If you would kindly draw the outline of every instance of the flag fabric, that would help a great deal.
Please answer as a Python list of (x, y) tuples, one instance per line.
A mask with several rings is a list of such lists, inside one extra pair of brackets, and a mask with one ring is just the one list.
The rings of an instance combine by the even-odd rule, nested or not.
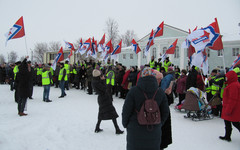
[[(191, 56), (195, 53), (195, 49), (191, 44), (191, 43), (188, 39), (184, 39), (186, 40), (182, 43), (181, 47), (183, 48), (187, 48), (188, 50), (188, 57), (190, 61), (191, 64), (191, 59), (192, 61)], [(189, 28), (189, 34), (191, 34), (191, 30)], [(193, 31), (197, 30), (197, 25), (194, 30)]]
[(12, 29), (11, 27), (8, 33), (6, 33), (7, 40), (6, 38), (6, 42), (7, 44), (7, 41), (13, 39), (20, 38), (24, 36), (25, 36), (24, 24), (23, 20), (23, 16), (13, 25)]
[(172, 43), (174, 44), (170, 45), (170, 47), (166, 50), (166, 54), (174, 54), (175, 52), (175, 50), (178, 39), (177, 39)]
[(195, 53), (192, 55), (192, 59), (191, 66), (193, 66), (193, 65), (198, 67), (199, 68), (203, 70), (203, 74), (206, 75), (208, 74), (208, 61), (207, 56), (206, 49), (202, 50), (200, 50)]
[(69, 61), (71, 56), (73, 55), (72, 51), (74, 50), (71, 49), (69, 54), (66, 60), (68, 60)]
[(144, 52), (145, 56), (147, 56), (150, 48), (154, 43), (153, 39), (154, 40), (153, 34), (154, 35), (153, 29), (152, 29), (149, 39), (149, 40), (146, 47)]
[(69, 42), (65, 41), (64, 41), (67, 48), (72, 49), (70, 50), (75, 50), (73, 44)]
[(111, 39), (106, 45), (105, 50), (107, 53), (107, 54), (111, 54), (113, 51), (113, 47)]
[(215, 18), (215, 22), (214, 22), (211, 24), (210, 25), (214, 30), (214, 32), (218, 35), (214, 41), (213, 42), (212, 46), (208, 48), (215, 50), (222, 50), (223, 48), (222, 38), (220, 34), (220, 30), (218, 24), (217, 18)]
[(229, 70), (233, 70), (233, 69), (236, 65), (240, 64), (240, 53), (234, 61)]
[(115, 49), (112, 53), (111, 55), (116, 55), (120, 53), (121, 53), (122, 41), (123, 40), (121, 40)]
[(164, 24), (164, 20), (157, 28), (154, 33), (154, 38), (157, 37), (164, 35), (163, 34)]
[(56, 68), (56, 64), (61, 61), (64, 60), (63, 49), (62, 47), (61, 47), (58, 53), (57, 54), (57, 55), (54, 60), (52, 66), (51, 66), (53, 69), (54, 71)]
[(131, 47), (133, 51), (137, 54), (141, 51), (141, 50), (136, 41), (133, 39), (131, 43), (132, 43), (132, 46)]
[(98, 44), (98, 52), (100, 52), (104, 51), (105, 47), (105, 33), (102, 38)]
[(221, 36), (219, 30), (218, 24), (216, 19), (215, 17), (215, 22), (214, 22), (205, 28), (199, 29), (194, 31), (190, 34), (189, 34), (187, 38), (191, 43), (191, 44), (197, 51), (200, 50), (205, 49), (205, 47), (208, 47), (215, 50), (219, 50), (223, 49), (222, 41)]
[[(90, 56), (94, 57), (95, 59), (97, 56), (97, 41), (94, 40), (94, 36), (92, 39), (92, 48), (90, 50)], [(89, 54), (89, 53), (88, 52), (88, 54)]]
[(84, 42), (80, 49), (80, 53), (81, 55), (85, 53), (87, 51), (91, 49), (91, 39), (90, 38)]
[(82, 41), (82, 37), (81, 40), (80, 40), (78, 48), (77, 53), (80, 53), (81, 49), (82, 44), (83, 45)]
[(162, 64), (168, 56), (166, 53), (166, 51), (162, 56), (160, 56), (161, 60)]

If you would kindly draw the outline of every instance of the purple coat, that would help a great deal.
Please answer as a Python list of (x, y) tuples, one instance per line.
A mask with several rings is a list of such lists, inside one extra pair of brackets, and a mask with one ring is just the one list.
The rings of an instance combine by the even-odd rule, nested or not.
[(181, 75), (179, 79), (177, 81), (177, 86), (176, 91), (177, 93), (182, 94), (186, 93), (186, 85), (187, 75)]

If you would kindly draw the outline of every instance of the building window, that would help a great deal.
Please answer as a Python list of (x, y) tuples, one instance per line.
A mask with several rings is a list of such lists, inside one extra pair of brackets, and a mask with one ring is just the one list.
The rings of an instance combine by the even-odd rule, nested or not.
[(130, 54), (130, 59), (133, 59), (133, 54)]
[(174, 58), (179, 58), (179, 48), (180, 47), (176, 46), (174, 56)]
[(163, 51), (162, 55), (166, 52), (167, 48), (168, 47), (163, 47)]
[(50, 54), (50, 60), (54, 60), (56, 56), (56, 54)]
[(68, 53), (64, 53), (64, 60), (68, 58), (69, 53), (67, 52)]
[(209, 59), (210, 56), (210, 49), (207, 49), (207, 53)]
[(222, 50), (218, 50), (218, 56), (223, 56), (223, 51)]
[(126, 59), (126, 54), (121, 55), (123, 56), (123, 59)]
[(239, 48), (233, 48), (232, 50), (233, 56), (238, 56), (239, 54)]
[(152, 57), (153, 55), (155, 59), (156, 57), (156, 48), (153, 48), (152, 55)]
[(145, 48), (142, 52), (142, 56), (144, 57), (141, 58), (145, 59), (146, 57), (144, 53)]

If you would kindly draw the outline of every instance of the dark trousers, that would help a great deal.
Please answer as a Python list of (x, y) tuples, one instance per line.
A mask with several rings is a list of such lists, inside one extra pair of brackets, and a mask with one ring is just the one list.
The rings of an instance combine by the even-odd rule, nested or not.
[[(120, 130), (118, 125), (117, 122), (116, 118), (112, 119), (112, 121), (117, 132), (118, 129), (119, 130)], [(100, 129), (100, 125), (102, 120), (98, 120), (97, 124), (96, 125), (96, 129)]]
[(61, 96), (65, 96), (66, 95), (65, 90), (65, 81), (63, 80), (64, 81), (59, 81), (59, 86), (61, 90)]
[(20, 97), (18, 101), (18, 113), (23, 113), (24, 111), (27, 99), (28, 98), (24, 98)]
[(230, 138), (231, 137), (232, 129), (232, 125), (237, 128), (240, 133), (240, 122), (233, 122), (225, 120), (224, 119), (225, 127), (225, 136), (226, 138)]
[(43, 85), (44, 90), (43, 93), (43, 100), (45, 101), (49, 100), (50, 87), (50, 83), (49, 85)]
[(91, 81), (88, 81), (88, 94), (92, 94), (92, 88)]
[(29, 98), (31, 98), (33, 94), (33, 81), (32, 83), (28, 83), (30, 84), (29, 89)]
[(58, 76), (55, 76), (55, 87), (58, 88), (59, 84)]
[(14, 87), (14, 83), (12, 79), (10, 79), (9, 82), (10, 86), (10, 90), (13, 91)]
[(180, 105), (185, 98), (186, 94), (179, 94), (179, 103), (176, 105)]
[(19, 89), (15, 88), (15, 96), (14, 94), (15, 98), (15, 102), (18, 103), (19, 99), (20, 99), (19, 96), (18, 90)]

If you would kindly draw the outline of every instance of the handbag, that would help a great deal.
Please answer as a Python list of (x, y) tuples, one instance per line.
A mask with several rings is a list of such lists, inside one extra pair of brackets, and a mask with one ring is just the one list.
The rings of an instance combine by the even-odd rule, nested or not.
[(214, 96), (212, 100), (211, 102), (210, 100), (210, 105), (213, 106), (219, 105), (222, 104), (221, 99), (218, 95), (216, 96)]

